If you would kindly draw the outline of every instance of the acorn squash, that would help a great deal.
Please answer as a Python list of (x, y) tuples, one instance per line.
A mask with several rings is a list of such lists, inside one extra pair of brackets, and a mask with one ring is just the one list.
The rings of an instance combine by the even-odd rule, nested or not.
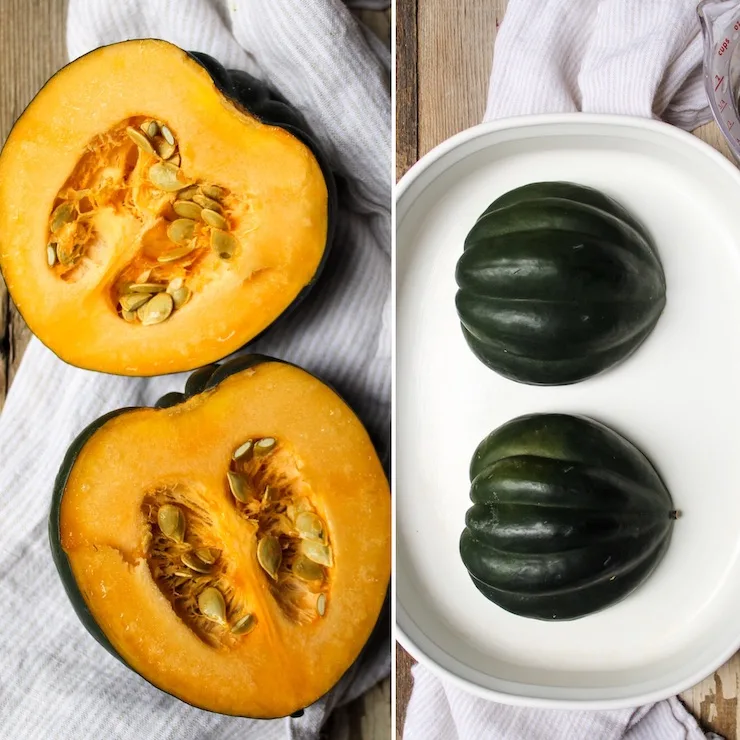
[(189, 370), (222, 359), (255, 338), (304, 296), (317, 279), (326, 259), (336, 220), (336, 187), (327, 160), (302, 116), (275, 93), (243, 71), (228, 71), (208, 55), (186, 52), (163, 40), (131, 40), (99, 48), (67, 65), (50, 79), (16, 122), (0, 155), (0, 265), (12, 298), (32, 331), (63, 360), (84, 368), (116, 374), (146, 376)]
[(575, 619), (603, 609), (626, 597), (654, 571), (668, 548), (677, 512), (665, 486), (652, 464), (633, 444), (612, 429), (588, 418), (561, 414), (531, 414), (511, 420), (488, 435), (475, 450), (470, 469), (472, 507), (466, 513), (466, 526), (460, 538), (460, 555), (476, 588), (496, 605), (521, 616), (549, 620)]
[(310, 374), (292, 365), (261, 356), (249, 355), (194, 373), (183, 394), (171, 395), (157, 408), (130, 408), (111, 412), (87, 427), (70, 447), (56, 480), (49, 526), (52, 553), (67, 594), (82, 623), (105, 648), (152, 684), (190, 704), (220, 713), (258, 718), (282, 717), (301, 710), (330, 690), (355, 660), (371, 634), (386, 597), (390, 574), (391, 524), (389, 487), (381, 464), (362, 424), (336, 393)]
[(456, 306), (464, 337), (475, 355), (495, 372), (518, 382), (541, 385), (567, 384), (586, 379), (624, 360), (642, 344), (657, 324), (667, 299), (665, 277), (656, 248), (644, 228), (617, 202), (597, 190), (568, 182), (542, 182), (523, 186), (501, 196), (486, 209), (469, 232), (456, 268)]

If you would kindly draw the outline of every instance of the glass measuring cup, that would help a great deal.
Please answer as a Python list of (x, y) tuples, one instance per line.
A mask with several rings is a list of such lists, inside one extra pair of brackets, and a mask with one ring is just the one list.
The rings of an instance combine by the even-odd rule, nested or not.
[(740, 92), (740, 2), (736, 0), (702, 0), (697, 7), (704, 43), (704, 81), (708, 99), (714, 118), (727, 141), (736, 160), (740, 163), (740, 118), (738, 112), (738, 96)]

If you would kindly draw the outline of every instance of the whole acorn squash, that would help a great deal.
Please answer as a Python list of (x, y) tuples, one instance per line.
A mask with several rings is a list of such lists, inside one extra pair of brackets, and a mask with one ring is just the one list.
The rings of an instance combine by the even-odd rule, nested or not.
[(521, 383), (555, 385), (577, 382), (608, 369), (634, 352), (654, 329), (666, 302), (665, 276), (656, 250), (644, 228), (619, 204), (597, 190), (568, 182), (544, 182), (527, 185), (506, 193), (491, 204), (470, 230), (456, 268), (457, 292), (456, 305), (464, 337), (476, 356), (495, 372)]
[(124, 375), (154, 375), (189, 370), (222, 359), (255, 338), (302, 298), (317, 279), (325, 262), (335, 227), (337, 202), (335, 182), (326, 157), (302, 116), (261, 82), (241, 71), (228, 71), (208, 55), (188, 53), (163, 40), (130, 40), (97, 49), (67, 65), (50, 79), (16, 122), (0, 155), (0, 266), (12, 297), (31, 330), (64, 361), (88, 369)]
[(466, 526), (460, 540), (460, 555), (476, 588), (488, 599), (516, 615), (547, 620), (574, 619), (603, 609), (626, 597), (652, 573), (668, 549), (676, 513), (668, 491), (650, 461), (629, 441), (611, 429), (591, 419), (563, 414), (536, 414), (519, 417), (496, 429), (480, 443), (473, 457), (470, 470), (472, 507), (466, 513)]
[(278, 717), (298, 712), (330, 690), (355, 660), (371, 634), (386, 597), (390, 574), (391, 522), (389, 489), (383, 468), (360, 421), (334, 391), (302, 369), (270, 358), (250, 355), (193, 373), (183, 394), (168, 394), (156, 408), (129, 408), (109, 413), (86, 428), (70, 447), (56, 480), (49, 526), (51, 550), (64, 587), (83, 625), (106, 649), (155, 686), (195, 706), (225, 714), (263, 718)]

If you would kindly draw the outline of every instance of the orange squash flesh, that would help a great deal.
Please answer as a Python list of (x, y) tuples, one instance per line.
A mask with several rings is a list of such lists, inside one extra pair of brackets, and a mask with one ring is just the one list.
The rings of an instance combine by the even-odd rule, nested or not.
[[(12, 297), (32, 331), (62, 359), (80, 367), (124, 375), (152, 375), (188, 370), (227, 356), (267, 328), (314, 278), (326, 247), (328, 228), (328, 190), (319, 164), (307, 146), (282, 128), (265, 125), (219, 92), (207, 71), (184, 51), (162, 40), (135, 40), (100, 48), (62, 68), (43, 88), (16, 123), (0, 156), (0, 266)], [(193, 254), (165, 264), (157, 258), (179, 245), (168, 238), (167, 227), (177, 216), (172, 209), (178, 193), (155, 188), (149, 170), (163, 158), (140, 149), (126, 133), (152, 119), (166, 124), (176, 139), (182, 184), (216, 185), (224, 194), (220, 205), (237, 248), (226, 260), (210, 247), (213, 228), (198, 220)], [(163, 284), (183, 277), (192, 297), (161, 323), (150, 325), (124, 320), (117, 302), (122, 292), (148, 270), (154, 272), (144, 280)], [(48, 264), (47, 244), (58, 244), (59, 253), (79, 249), (74, 264)], [(75, 222), (51, 229), (57, 207), (73, 202)]]
[[(307, 706), (327, 692), (354, 661), (370, 635), (383, 604), (390, 575), (390, 497), (385, 475), (364, 428), (346, 404), (330, 389), (301, 369), (270, 361), (227, 378), (214, 388), (171, 408), (130, 410), (104, 423), (85, 444), (71, 469), (61, 502), (60, 527), (61, 544), (88, 609), (119, 655), (137, 672), (158, 687), (194, 705), (221, 713), (255, 717), (279, 717)], [(232, 454), (245, 440), (273, 437), (279, 443), (271, 466), (282, 495), (307, 499), (325, 524), (334, 559), (322, 582), (309, 584), (304, 605), (312, 606), (318, 593), (325, 593), (326, 609), (322, 617), (309, 608), (299, 615), (282, 608), (280, 598), (286, 574), (275, 584), (256, 560), (257, 539), (263, 534), (241, 514), (226, 480)], [(167, 589), (152, 573), (152, 553), (161, 537), (145, 501), (164, 501), (174, 491), (177, 502), (201, 512), (209, 526), (193, 525), (184, 538), (199, 536), (201, 544), (220, 548), (221, 585), (230, 587), (228, 602), (235, 618), (245, 610), (256, 615), (256, 627), (246, 635), (234, 636), (216, 624), (206, 636), (198, 630), (198, 618), (177, 613)]]

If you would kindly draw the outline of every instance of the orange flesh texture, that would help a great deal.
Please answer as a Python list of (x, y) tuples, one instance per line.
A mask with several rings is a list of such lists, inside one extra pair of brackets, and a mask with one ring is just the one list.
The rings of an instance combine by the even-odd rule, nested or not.
[[(125, 375), (153, 375), (188, 370), (222, 358), (244, 345), (276, 319), (314, 276), (326, 245), (328, 208), (327, 188), (319, 166), (308, 147), (280, 128), (264, 125), (219, 93), (207, 72), (183, 51), (162, 40), (135, 40), (100, 48), (70, 64), (49, 81), (16, 123), (0, 156), (0, 265), (11, 295), (32, 331), (63, 360), (81, 367)], [(125, 272), (136, 272), (146, 256), (152, 257), (152, 240), (159, 242), (154, 251), (160, 251), (164, 231), (154, 212), (133, 214), (114, 199), (91, 216), (93, 238), (80, 270), (67, 280), (47, 264), (46, 245), (50, 241), (49, 218), (61, 192), (89, 167), (79, 164), (90, 144), (115, 132), (122, 136), (127, 124), (136, 124), (145, 118), (163, 121), (172, 129), (179, 146), (182, 173), (191, 181), (218, 185), (226, 189), (229, 229), (240, 245), (231, 260), (222, 260), (210, 249), (190, 271), (186, 284), (193, 290), (191, 300), (162, 323), (148, 326), (125, 322), (117, 312), (116, 286)], [(156, 158), (143, 154), (131, 182), (139, 186)], [(120, 147), (107, 149), (112, 161), (98, 161), (98, 169), (124, 161)], [(137, 147), (127, 140), (133, 157)]]
[[(124, 413), (104, 424), (88, 441), (73, 466), (62, 501), (60, 519), (61, 542), (88, 608), (121, 657), (147, 680), (186, 701), (214, 711), (254, 717), (284, 716), (312, 703), (332, 687), (360, 653), (377, 620), (390, 578), (390, 496), (387, 481), (369, 438), (355, 415), (333, 391), (302, 370), (281, 363), (267, 363), (230, 377), (215, 388), (170, 409), (140, 409)], [(232, 453), (245, 439), (271, 435), (289, 442), (303, 466), (300, 474), (313, 491), (313, 503), (330, 532), (334, 555), (325, 616), (300, 625), (287, 618), (270, 594), (268, 578), (257, 562), (255, 531), (237, 516), (224, 478)], [(147, 490), (184, 483), (210, 513), (224, 548), (222, 556), (236, 565), (238, 587), (258, 621), (255, 629), (231, 645), (208, 646), (177, 616), (151, 576), (144, 550), (148, 527), (140, 506)]]

